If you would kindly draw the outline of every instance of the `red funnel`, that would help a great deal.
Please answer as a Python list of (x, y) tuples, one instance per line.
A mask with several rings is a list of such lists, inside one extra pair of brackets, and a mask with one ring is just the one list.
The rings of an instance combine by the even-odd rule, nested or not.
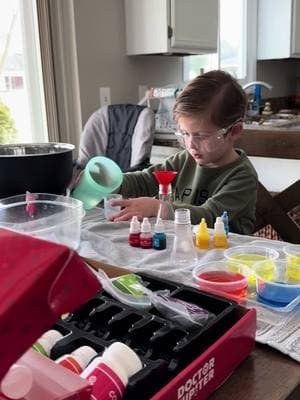
[(177, 174), (177, 172), (173, 171), (157, 171), (153, 172), (153, 174), (156, 178), (159, 183), (162, 187), (162, 194), (167, 194), (168, 192), (168, 186), (174, 179)]

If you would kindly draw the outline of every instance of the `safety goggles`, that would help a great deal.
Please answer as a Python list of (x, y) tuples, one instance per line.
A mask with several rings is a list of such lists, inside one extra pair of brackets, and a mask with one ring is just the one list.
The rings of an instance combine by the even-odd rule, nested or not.
[(234, 126), (239, 123), (242, 123), (242, 119), (238, 119), (233, 123), (229, 126), (225, 128), (222, 128), (214, 132), (210, 132), (200, 131), (196, 134), (190, 134), (184, 130), (178, 129), (175, 133), (176, 137), (182, 142), (186, 145), (187, 143), (191, 143), (192, 141), (197, 145), (207, 147), (211, 147), (212, 144), (215, 144), (227, 135)]

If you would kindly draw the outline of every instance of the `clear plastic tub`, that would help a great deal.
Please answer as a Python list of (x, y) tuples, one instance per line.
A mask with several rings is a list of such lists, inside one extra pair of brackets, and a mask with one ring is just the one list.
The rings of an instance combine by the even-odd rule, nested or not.
[[(257, 246), (247, 245), (249, 246), (243, 245), (245, 246), (237, 246), (224, 250), (224, 256), (228, 261), (233, 262), (238, 261), (246, 265), (251, 269), (255, 263), (259, 261), (274, 260), (279, 258), (279, 253), (274, 249), (262, 246)], [(253, 273), (249, 278), (249, 283), (254, 285), (255, 281), (255, 274)]]
[(74, 249), (78, 248), (80, 241), (81, 222), (84, 215), (83, 204), (81, 201), (68, 197), (50, 194), (38, 193), (31, 193), (29, 202), (25, 194), (11, 197), (0, 200), (0, 227), (47, 240), (66, 245)]
[(222, 260), (220, 261), (214, 261), (197, 265), (193, 270), (193, 277), (200, 287), (205, 290), (217, 292), (224, 292), (239, 297), (243, 297), (247, 295), (248, 279), (250, 272), (249, 268), (245, 265), (239, 262)]
[(293, 264), (292, 268), (286, 260), (279, 259), (277, 260), (256, 262), (253, 267), (256, 278), (256, 288), (258, 301), (277, 307), (284, 307), (300, 296), (300, 266), (296, 267), (299, 269), (295, 272), (296, 268)]

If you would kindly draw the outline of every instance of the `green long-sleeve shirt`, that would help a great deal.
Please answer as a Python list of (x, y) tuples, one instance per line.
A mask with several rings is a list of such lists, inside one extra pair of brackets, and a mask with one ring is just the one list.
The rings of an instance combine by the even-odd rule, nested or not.
[(190, 208), (192, 223), (197, 225), (203, 216), (206, 219), (208, 226), (212, 228), (216, 218), (222, 214), (225, 209), (228, 213), (229, 219), (229, 228), (231, 232), (246, 234), (251, 234), (254, 228), (257, 185), (257, 173), (246, 155), (242, 150), (236, 149), (239, 159), (225, 166), (213, 168), (204, 166), (199, 166), (193, 159), (186, 150), (180, 151), (167, 159), (164, 163), (155, 165), (142, 171), (124, 174), (124, 180), (120, 190), (125, 198), (147, 196), (153, 197), (158, 195), (158, 184), (152, 172), (156, 170), (168, 170), (177, 171), (178, 173), (172, 185), (175, 196), (173, 208)]

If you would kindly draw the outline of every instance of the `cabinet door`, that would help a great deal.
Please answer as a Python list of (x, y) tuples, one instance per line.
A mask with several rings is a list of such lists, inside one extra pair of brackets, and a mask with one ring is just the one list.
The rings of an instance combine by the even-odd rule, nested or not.
[(125, 15), (126, 37), (127, 55), (156, 54), (162, 54), (167, 53), (169, 49), (168, 28), (168, 23), (169, 15), (168, 10), (169, 4), (169, 0), (125, 0)]
[(257, 52), (257, 60), (272, 59), (290, 58), (291, 46), (291, 32), (292, 4), (292, 0), (259, 0), (258, 5), (258, 11)]
[(170, 42), (171, 51), (175, 52), (200, 53), (217, 52), (218, 30), (218, 0), (170, 0), (170, 11), (172, 34)]
[(293, 0), (292, 22), (292, 32), (291, 51), (291, 55), (294, 56), (300, 57), (300, 0)]
[(170, 53), (201, 54), (217, 51), (218, 29), (218, 0), (125, 0), (125, 14), (127, 53), (128, 55), (149, 54), (166, 54)]

